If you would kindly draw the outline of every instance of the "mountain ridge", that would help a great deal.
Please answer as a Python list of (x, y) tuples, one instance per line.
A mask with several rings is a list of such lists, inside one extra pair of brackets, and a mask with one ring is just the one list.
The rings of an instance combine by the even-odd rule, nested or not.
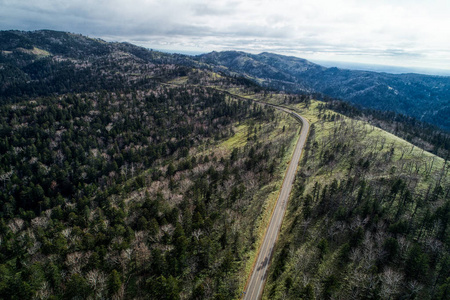
[[(109, 42), (76, 34), (49, 30), (40, 30), (32, 32), (16, 31), (0, 31), (0, 77), (2, 81), (0, 88), (0, 97), (9, 99), (18, 93), (27, 95), (39, 93), (40, 87), (34, 86), (37, 80), (51, 86), (64, 86), (68, 89), (75, 88), (80, 91), (87, 88), (84, 82), (54, 82), (65, 75), (59, 73), (61, 58), (67, 63), (75, 63), (79, 60), (88, 62), (88, 66), (74, 68), (79, 72), (88, 72), (105, 64), (115, 55), (129, 54), (128, 60), (141, 60), (147, 64), (171, 64), (180, 66), (211, 69), (231, 75), (244, 76), (266, 87), (288, 92), (308, 94), (316, 93), (319, 97), (326, 98), (342, 99), (363, 108), (391, 111), (413, 117), (421, 121), (436, 125), (445, 130), (450, 131), (450, 77), (425, 75), (412, 73), (404, 74), (395, 74), (366, 71), (342, 69), (334, 67), (327, 68), (298, 57), (281, 55), (267, 52), (252, 54), (240, 51), (222, 51), (193, 56), (154, 51), (128, 43)], [(36, 74), (36, 68), (49, 70), (44, 74)], [(121, 84), (116, 81), (112, 86)], [(94, 66), (89, 70), (90, 65)]]
[(373, 114), (358, 110), (347, 102), (314, 100), (322, 94), (294, 93), (264, 88), (255, 82), (281, 84), (288, 88), (300, 87), (292, 73), (340, 73), (335, 69), (321, 69), (304, 61), (267, 54), (253, 57), (240, 53), (228, 53), (229, 61), (252, 70), (258, 65), (285, 80), (265, 79), (200, 61), (194, 57), (161, 53), (126, 43), (107, 43), (67, 33), (46, 31), (37, 33), (9, 33), (9, 40), (0, 40), (0, 191), (0, 299), (239, 299), (268, 221), (300, 128), (293, 118), (272, 108), (269, 104), (287, 107), (307, 118), (311, 124), (308, 140), (289, 204), (289, 208), (267, 277), (268, 286), (263, 296), (270, 299), (401, 298), (447, 299), (439, 296), (450, 289), (450, 264), (449, 139), (441, 130), (409, 119), (402, 121), (387, 113), (379, 117), (397, 132), (423, 139), (434, 150), (446, 144), (440, 158), (413, 145), (374, 126)]
[[(450, 77), (426, 75), (412, 73), (404, 74), (395, 74), (366, 71), (342, 69), (334, 67), (328, 68), (315, 64), (303, 59), (275, 54), (270, 55), (271, 59), (267, 59), (268, 54), (264, 53), (256, 55), (240, 52), (227, 51), (206, 54), (198, 56), (200, 61), (226, 67), (235, 72), (240, 72), (258, 79), (263, 85), (291, 92), (316, 92), (353, 103), (362, 107), (393, 111), (411, 116), (423, 121), (440, 126), (446, 130), (450, 130), (450, 121), (448, 117), (450, 113)], [(246, 64), (236, 63), (245, 60)], [(233, 60), (227, 59), (232, 56)]]

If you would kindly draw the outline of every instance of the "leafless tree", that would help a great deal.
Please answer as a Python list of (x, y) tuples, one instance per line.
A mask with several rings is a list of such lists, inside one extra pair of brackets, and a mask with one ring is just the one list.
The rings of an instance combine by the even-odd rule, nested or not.
[(403, 279), (403, 275), (400, 273), (390, 268), (386, 268), (386, 269), (380, 276), (381, 285), (381, 289), (380, 293), (383, 299), (389, 299), (399, 292)]
[(3, 181), (4, 188), (6, 186), (6, 182), (9, 181), (13, 173), (12, 169), (11, 171), (4, 173), (0, 175), (0, 180)]
[(91, 288), (93, 289), (95, 297), (93, 298), (98, 299), (103, 299), (105, 295), (106, 291), (106, 285), (107, 277), (103, 272), (96, 269), (89, 271), (85, 276), (88, 283)]

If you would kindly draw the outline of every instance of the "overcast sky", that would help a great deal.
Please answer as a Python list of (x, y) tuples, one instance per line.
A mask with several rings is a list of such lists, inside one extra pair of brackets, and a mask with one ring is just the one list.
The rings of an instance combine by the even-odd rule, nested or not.
[(13, 29), (26, 30), (49, 29), (73, 32), (112, 41), (127, 41), (150, 48), (181, 51), (185, 50), (199, 52), (230, 50), (239, 50), (257, 53), (265, 51), (296, 56), (311, 59), (346, 61), (415, 67), (450, 69), (450, 0), (278, 0), (274, 1), (254, 0), (243, 1), (233, 0), (210, 1), (200, 0), (47, 0), (0, 0), (0, 30)]

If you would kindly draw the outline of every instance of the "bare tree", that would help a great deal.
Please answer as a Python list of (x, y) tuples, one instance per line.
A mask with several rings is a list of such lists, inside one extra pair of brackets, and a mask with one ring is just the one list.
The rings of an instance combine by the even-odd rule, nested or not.
[(383, 299), (389, 299), (394, 296), (398, 293), (402, 283), (403, 278), (402, 274), (390, 268), (386, 268), (386, 269), (380, 276), (381, 285), (381, 289), (380, 293)]
[(11, 171), (4, 173), (0, 175), (0, 181), (3, 181), (4, 188), (6, 186), (6, 182), (9, 181), (13, 173), (12, 169)]

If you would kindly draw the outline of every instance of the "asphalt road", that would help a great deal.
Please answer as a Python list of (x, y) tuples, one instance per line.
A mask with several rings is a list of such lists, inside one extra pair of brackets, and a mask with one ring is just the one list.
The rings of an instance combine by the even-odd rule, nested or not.
[(300, 135), (286, 173), (271, 219), (261, 246), (259, 252), (253, 271), (243, 293), (243, 300), (252, 300), (261, 299), (266, 280), (268, 275), (268, 271), (274, 248), (279, 234), (282, 222), (286, 209), (289, 196), (292, 189), (293, 183), (302, 151), (305, 145), (310, 126), (307, 120), (298, 114), (288, 109), (282, 107), (270, 105), (277, 109), (284, 111), (288, 113), (303, 123)]

